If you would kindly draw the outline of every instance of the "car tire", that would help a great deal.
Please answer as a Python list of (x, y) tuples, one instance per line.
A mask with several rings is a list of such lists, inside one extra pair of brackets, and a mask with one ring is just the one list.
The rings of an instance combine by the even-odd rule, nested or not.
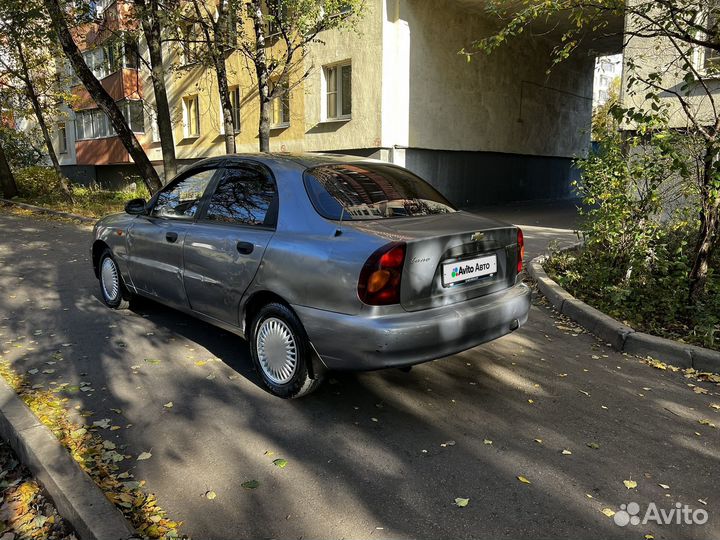
[(314, 391), (322, 382), (320, 378), (311, 378), (308, 368), (310, 364), (312, 350), (306, 333), (296, 314), (286, 305), (273, 302), (262, 307), (255, 316), (251, 325), (250, 346), (253, 362), (265, 386), (272, 394), (285, 399), (302, 397)]
[(100, 285), (101, 296), (105, 305), (113, 309), (119, 310), (128, 308), (130, 303), (131, 295), (125, 286), (118, 265), (114, 258), (110, 249), (105, 249), (101, 255), (98, 264), (98, 274)]

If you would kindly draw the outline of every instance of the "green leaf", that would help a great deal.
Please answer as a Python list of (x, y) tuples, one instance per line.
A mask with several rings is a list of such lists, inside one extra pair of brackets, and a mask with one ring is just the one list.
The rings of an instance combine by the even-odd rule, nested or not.
[(455, 498), (454, 503), (455, 501), (455, 505), (461, 508), (466, 507), (468, 504), (470, 499), (468, 498)]
[(282, 458), (278, 458), (274, 460), (273, 459), (273, 464), (280, 468), (284, 468), (287, 466), (288, 462), (288, 461)]

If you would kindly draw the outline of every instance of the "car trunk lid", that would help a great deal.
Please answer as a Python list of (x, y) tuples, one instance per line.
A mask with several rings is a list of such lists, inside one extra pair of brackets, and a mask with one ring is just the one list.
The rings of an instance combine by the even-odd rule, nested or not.
[(401, 283), (400, 302), (404, 310), (415, 311), (460, 302), (495, 292), (514, 285), (517, 272), (517, 228), (512, 226), (463, 211), (444, 214), (411, 218), (402, 218), (356, 222), (351, 223), (353, 227), (381, 237), (391, 242), (405, 241), (407, 248)]

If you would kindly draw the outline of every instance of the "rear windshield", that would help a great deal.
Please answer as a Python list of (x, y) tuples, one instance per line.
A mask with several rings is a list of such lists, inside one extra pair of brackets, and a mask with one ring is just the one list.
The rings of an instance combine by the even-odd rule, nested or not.
[(336, 164), (319, 166), (307, 170), (304, 175), (304, 182), (311, 201), (319, 214), (328, 219), (337, 220), (365, 220), (421, 216), (456, 212), (451, 203), (426, 182), (409, 171), (392, 165), (359, 163), (360, 164)]

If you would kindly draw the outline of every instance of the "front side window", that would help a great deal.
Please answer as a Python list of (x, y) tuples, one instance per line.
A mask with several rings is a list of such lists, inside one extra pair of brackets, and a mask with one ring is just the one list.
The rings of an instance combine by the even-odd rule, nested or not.
[(182, 177), (171, 184), (160, 193), (151, 213), (152, 217), (165, 217), (187, 219), (193, 218), (197, 213), (200, 201), (205, 190), (217, 169), (206, 169), (190, 173)]
[(324, 67), (325, 86), (326, 114), (326, 119), (341, 119), (350, 118), (352, 111), (352, 69), (351, 64)]
[(209, 201), (206, 217), (209, 221), (257, 226), (275, 226), (275, 213), (272, 208), (277, 195), (274, 183), (262, 171), (251, 168), (231, 168), (226, 170), (223, 177)]
[(351, 163), (324, 165), (308, 169), (304, 175), (305, 186), (312, 203), (319, 214), (328, 219), (337, 220), (355, 220), (412, 217), (457, 212), (450, 202), (429, 184), (406, 169), (384, 164)]

